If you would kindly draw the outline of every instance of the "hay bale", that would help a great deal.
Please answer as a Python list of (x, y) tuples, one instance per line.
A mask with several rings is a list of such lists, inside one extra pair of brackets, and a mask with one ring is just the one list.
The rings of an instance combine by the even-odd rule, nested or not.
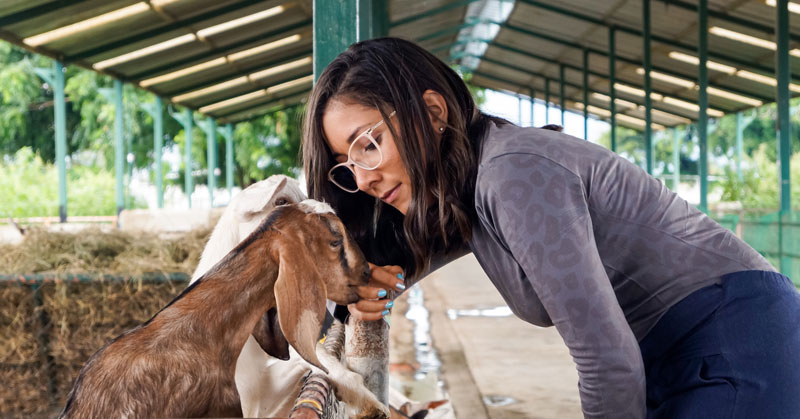
[[(142, 233), (104, 232), (96, 229), (75, 233), (54, 233), (33, 229), (20, 245), (0, 245), (0, 274), (97, 274), (101, 279), (88, 282), (47, 281), (38, 285), (38, 292), (29, 284), (7, 281), (0, 284), (0, 379), (0, 417), (53, 417), (64, 404), (79, 370), (91, 354), (123, 332), (147, 320), (185, 288), (186, 281), (146, 282), (136, 277), (148, 272), (185, 273), (187, 280), (195, 268), (211, 229), (194, 231), (170, 240)], [(119, 280), (102, 279), (102, 274), (123, 275), (134, 279)]]

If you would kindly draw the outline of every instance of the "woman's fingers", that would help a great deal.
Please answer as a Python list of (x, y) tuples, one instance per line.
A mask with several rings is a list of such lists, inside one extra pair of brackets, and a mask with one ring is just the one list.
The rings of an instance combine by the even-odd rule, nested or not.
[(369, 264), (371, 271), (371, 282), (376, 283), (388, 290), (401, 291), (405, 290), (405, 279), (403, 275), (402, 267), (394, 265), (380, 266)]

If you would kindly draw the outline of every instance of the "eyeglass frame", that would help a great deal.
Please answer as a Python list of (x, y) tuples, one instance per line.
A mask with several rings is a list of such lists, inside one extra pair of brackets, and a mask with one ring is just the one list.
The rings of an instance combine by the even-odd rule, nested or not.
[[(356, 178), (356, 174), (351, 166), (357, 166), (362, 169), (371, 171), (377, 169), (382, 163), (383, 157), (382, 150), (379, 144), (372, 135), (373, 131), (381, 126), (386, 120), (391, 118), (396, 114), (396, 110), (390, 113), (386, 118), (380, 120), (374, 125), (355, 137), (348, 148), (347, 157), (347, 161), (334, 165), (328, 172), (328, 180), (343, 190), (349, 193), (357, 193), (360, 189), (352, 190), (347, 189), (334, 180), (333, 173), (334, 170), (341, 166), (345, 167), (353, 173), (354, 180)], [(373, 167), (366, 167), (359, 164), (352, 159), (350, 155), (353, 147), (362, 136), (366, 136), (379, 152), (379, 162)]]

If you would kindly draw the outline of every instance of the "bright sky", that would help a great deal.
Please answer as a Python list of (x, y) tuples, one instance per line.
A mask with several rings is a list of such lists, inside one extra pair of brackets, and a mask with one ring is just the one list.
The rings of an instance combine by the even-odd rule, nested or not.
[[(522, 126), (530, 126), (530, 102), (525, 97), (522, 101), (520, 117), (520, 106), (517, 96), (491, 90), (485, 90), (486, 101), (481, 107), (481, 111), (505, 118), (512, 122)], [(582, 114), (567, 112), (565, 116), (565, 127), (564, 132), (580, 138), (584, 137), (584, 119)], [(605, 132), (609, 130), (609, 123), (589, 118), (589, 140), (595, 142)], [(534, 125), (538, 127), (545, 125), (545, 107), (542, 100), (538, 100), (534, 107)], [(551, 105), (549, 115), (549, 124), (561, 124), (561, 110)]]

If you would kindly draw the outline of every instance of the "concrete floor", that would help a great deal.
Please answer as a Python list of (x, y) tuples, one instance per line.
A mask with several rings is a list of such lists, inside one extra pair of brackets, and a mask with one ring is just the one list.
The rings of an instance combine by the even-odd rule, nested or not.
[[(448, 415), (441, 411), (436, 417), (452, 417), (469, 419), (564, 418), (582, 418), (577, 388), (577, 373), (571, 358), (555, 328), (540, 328), (521, 321), (511, 313), (472, 255), (468, 255), (435, 272), (418, 284), (427, 314), (434, 356), (442, 364), (424, 378), (417, 374), (416, 386), (430, 391), (416, 391), (416, 399), (446, 397), (452, 402), (435, 410), (451, 410)], [(406, 312), (407, 300), (419, 300), (419, 293), (405, 295), (399, 300), (393, 313), (391, 332), (393, 365), (414, 364), (414, 356), (424, 370), (431, 368), (430, 354), (420, 350), (420, 325), (399, 315)], [(413, 373), (396, 367), (392, 377), (393, 382), (411, 382)], [(443, 379), (443, 393), (431, 390), (432, 374)]]

